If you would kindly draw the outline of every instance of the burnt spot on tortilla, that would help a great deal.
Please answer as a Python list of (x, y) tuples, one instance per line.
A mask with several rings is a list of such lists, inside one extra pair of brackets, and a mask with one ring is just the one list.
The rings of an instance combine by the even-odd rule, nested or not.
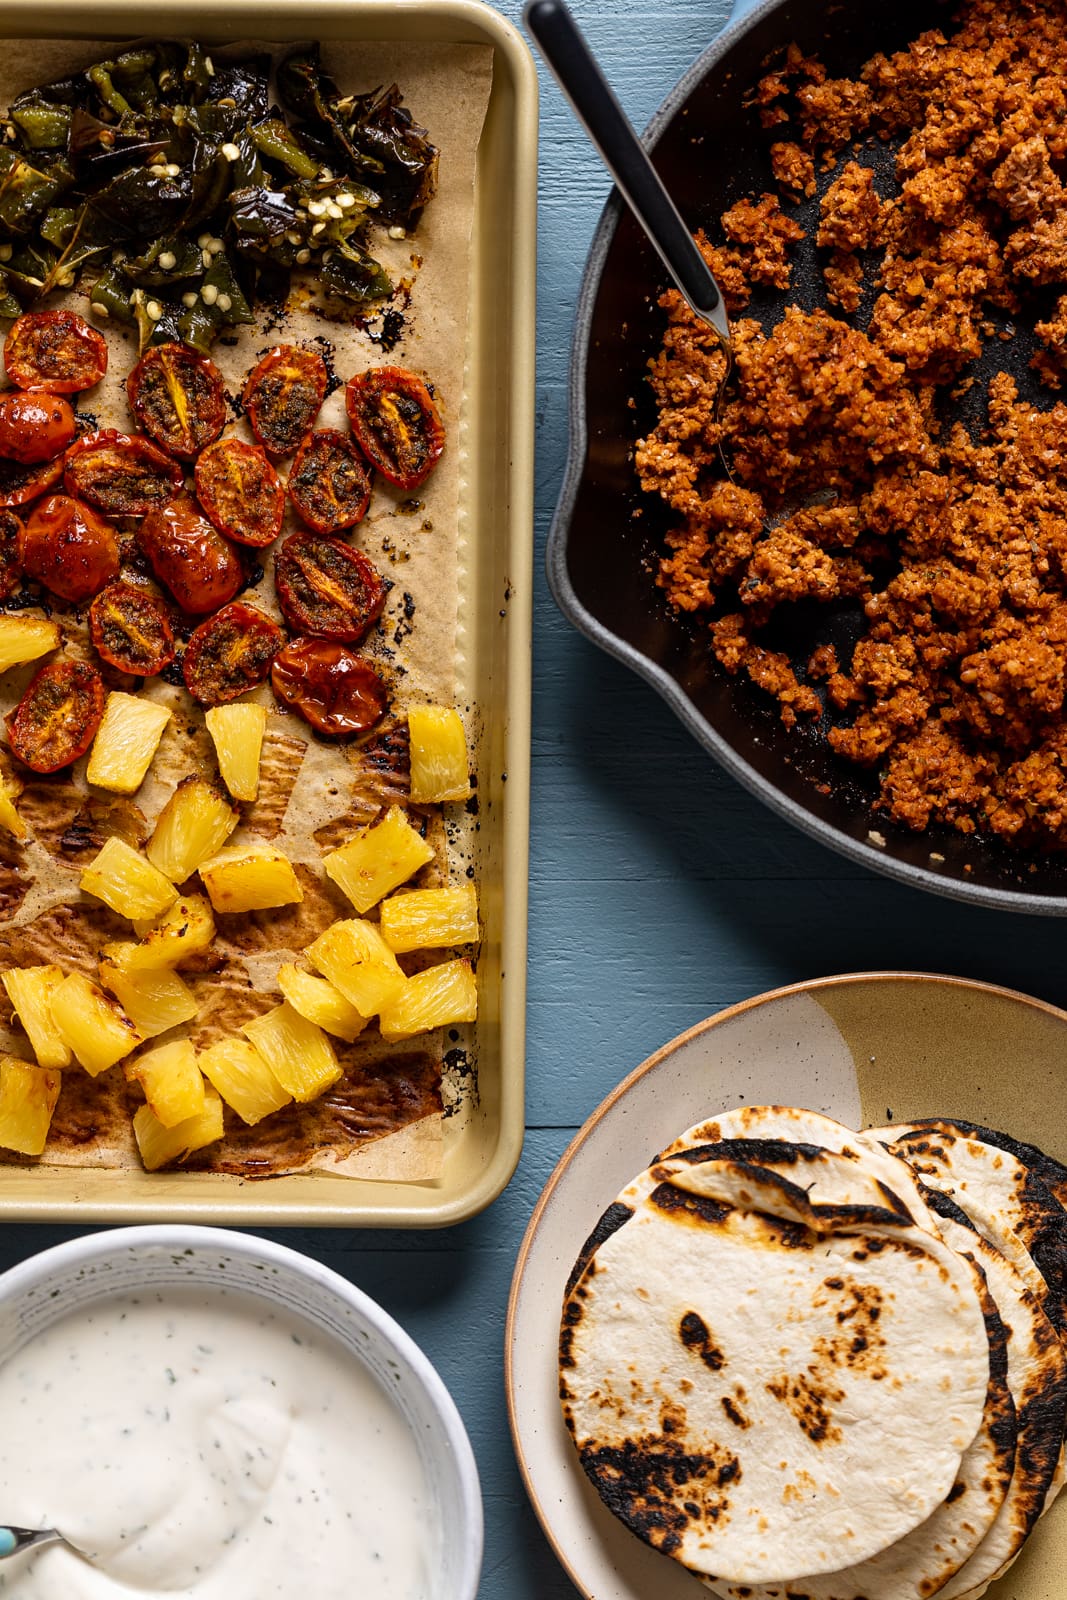
[(945, 1505), (951, 1505), (967, 1492), (967, 1486), (962, 1480), (957, 1479), (945, 1498)]
[[(979, 1142), (1004, 1150), (1033, 1171), (1063, 1206), (1067, 1209), (1067, 1167), (1036, 1146), (1014, 1138), (1003, 1132), (953, 1118), (948, 1126)], [(930, 1119), (921, 1119), (910, 1125), (917, 1128), (947, 1125)]]
[(564, 1295), (569, 1299), (599, 1246), (620, 1229), (633, 1215), (633, 1207), (615, 1201), (602, 1215), (584, 1243), (568, 1278)]
[(690, 1194), (677, 1188), (668, 1181), (658, 1185), (648, 1198), (651, 1205), (681, 1221), (688, 1221), (697, 1227), (701, 1224), (719, 1225), (729, 1217), (734, 1208), (728, 1205), (709, 1198)]
[(918, 1183), (921, 1196), (930, 1209), (937, 1215), (954, 1222), (973, 1234), (978, 1232), (973, 1222), (948, 1194), (933, 1188), (919, 1178)]
[(818, 1359), (830, 1366), (866, 1376), (873, 1381), (883, 1381), (888, 1375), (885, 1359), (886, 1340), (879, 1327), (885, 1300), (884, 1292), (877, 1285), (834, 1277), (823, 1281), (812, 1297), (813, 1308), (830, 1310), (840, 1331), (830, 1336), (819, 1336), (813, 1347)]
[(744, 1431), (751, 1427), (751, 1421), (736, 1402), (732, 1396), (726, 1395), (720, 1397), (720, 1402), (729, 1421), (738, 1428)]
[(672, 1152), (670, 1159), (694, 1163), (715, 1159), (727, 1159), (750, 1163), (758, 1166), (770, 1163), (795, 1165), (820, 1159), (825, 1153), (820, 1146), (769, 1139), (731, 1139), (706, 1143)]
[(841, 1430), (832, 1420), (831, 1407), (844, 1399), (845, 1395), (830, 1375), (821, 1376), (814, 1363), (807, 1372), (794, 1375), (784, 1374), (765, 1383), (766, 1390), (790, 1412), (798, 1426), (815, 1445), (840, 1443), (843, 1437)]
[(742, 1468), (736, 1455), (712, 1441), (701, 1451), (690, 1451), (677, 1435), (660, 1433), (627, 1439), (616, 1445), (599, 1445), (591, 1441), (578, 1445), (582, 1467), (607, 1507), (648, 1545), (667, 1554), (677, 1551), (688, 1528), (723, 1525), (731, 1514), (730, 1486), (741, 1481)]
[(719, 1372), (727, 1366), (726, 1357), (714, 1341), (707, 1325), (697, 1312), (688, 1309), (682, 1316), (679, 1326), (679, 1337), (684, 1347), (697, 1355), (712, 1372)]

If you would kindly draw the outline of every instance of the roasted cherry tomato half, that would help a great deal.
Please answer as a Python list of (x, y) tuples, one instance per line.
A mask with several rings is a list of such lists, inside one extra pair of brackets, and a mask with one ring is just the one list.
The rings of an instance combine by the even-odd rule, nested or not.
[(274, 621), (252, 606), (237, 602), (225, 606), (196, 629), (189, 641), (183, 661), (183, 674), (189, 693), (201, 706), (217, 706), (234, 700), (265, 681), (274, 658), (285, 644), (285, 633)]
[(395, 367), (371, 369), (352, 378), (346, 388), (346, 408), (353, 435), (368, 461), (390, 482), (406, 492), (415, 489), (426, 479), (444, 449), (445, 435), (443, 424), (425, 383), (411, 371)]
[(145, 516), (138, 538), (156, 577), (185, 612), (200, 614), (215, 611), (233, 598), (243, 583), (243, 572), (236, 551), (203, 514), (190, 496), (184, 495)]
[(105, 662), (122, 672), (143, 677), (157, 675), (175, 658), (176, 647), (166, 608), (160, 600), (143, 589), (123, 582), (110, 585), (95, 597), (89, 611), (90, 637), (97, 652)]
[(271, 543), (281, 531), (285, 508), (285, 487), (262, 449), (231, 437), (219, 440), (204, 450), (197, 460), (195, 472), (196, 495), (201, 505), (218, 530), (227, 537), (246, 546), (261, 548)]
[(299, 713), (315, 730), (332, 737), (349, 737), (370, 730), (382, 719), (389, 707), (389, 692), (379, 674), (360, 656), (344, 644), (322, 639), (299, 639), (275, 655), (271, 670), (272, 689), (279, 700)]
[(329, 379), (325, 363), (319, 354), (289, 345), (272, 348), (250, 373), (243, 392), (243, 404), (255, 437), (270, 455), (283, 456), (292, 453), (311, 430), (328, 388)]
[(52, 461), (36, 466), (29, 467), (0, 458), (0, 506), (5, 507), (25, 505), (62, 484), (64, 473), (64, 458), (60, 457)]
[(19, 548), (21, 564), (27, 575), (61, 598), (77, 603), (92, 598), (118, 576), (120, 561), (117, 538), (114, 529), (90, 507), (66, 495), (52, 495), (36, 505), (25, 522)]
[(9, 331), (4, 348), (4, 359), (8, 378), (23, 390), (44, 389), (59, 394), (77, 393), (90, 388), (104, 377), (108, 363), (108, 347), (103, 337), (75, 312), (54, 310), (26, 313), (16, 318)]
[(288, 492), (294, 507), (303, 521), (318, 534), (339, 533), (362, 520), (370, 501), (371, 477), (366, 462), (350, 438), (334, 429), (311, 432), (300, 447), (292, 466), (288, 480)]
[(23, 535), (23, 523), (13, 511), (0, 508), (0, 600), (7, 600), (19, 589), (23, 575), (20, 556), (20, 546)]
[(37, 773), (51, 773), (70, 765), (89, 748), (100, 724), (105, 706), (105, 690), (100, 674), (88, 663), (61, 658), (48, 664), (32, 679), (21, 700), (7, 719), (9, 744), (16, 758)]
[(24, 465), (33, 465), (50, 461), (67, 449), (77, 434), (77, 424), (72, 407), (62, 396), (38, 392), (33, 393), (17, 390), (0, 395), (0, 456)]
[(148, 349), (129, 375), (126, 386), (129, 403), (142, 429), (170, 455), (189, 460), (221, 435), (226, 419), (226, 404), (222, 378), (214, 362), (191, 347), (176, 343), (165, 343)]
[(182, 488), (184, 481), (182, 468), (146, 439), (108, 429), (83, 436), (71, 447), (65, 456), (64, 479), (67, 490), (112, 515), (142, 515), (169, 502)]
[(362, 553), (339, 540), (312, 533), (300, 533), (286, 538), (276, 554), (274, 575), (277, 598), (287, 624), (296, 633), (353, 642), (361, 639), (382, 611), (386, 595), (385, 585), (371, 562)]

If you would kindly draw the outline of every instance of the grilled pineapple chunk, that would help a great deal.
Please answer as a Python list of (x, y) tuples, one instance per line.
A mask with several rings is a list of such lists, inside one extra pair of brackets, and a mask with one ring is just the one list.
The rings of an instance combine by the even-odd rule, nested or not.
[(18, 841), (24, 841), (29, 835), (29, 828), (18, 812), (14, 803), (20, 790), (14, 791), (6, 784), (0, 781), (0, 826)]
[(465, 732), (458, 712), (453, 708), (437, 706), (417, 706), (408, 709), (408, 724), (410, 743), (410, 797), (415, 803), (444, 802), (466, 799), (471, 793)]
[(290, 862), (280, 850), (268, 843), (249, 843), (222, 851), (200, 864), (200, 876), (216, 912), (236, 913), (277, 907), (302, 901), (303, 891)]
[(410, 823), (402, 809), (394, 806), (379, 823), (362, 831), (354, 839), (323, 857), (325, 873), (341, 888), (359, 913), (364, 913), (434, 857), (433, 849)]
[(204, 1075), (245, 1123), (252, 1125), (291, 1102), (291, 1094), (281, 1086), (268, 1064), (253, 1046), (244, 1040), (229, 1037), (214, 1044), (200, 1054), (199, 1065)]
[(105, 843), (98, 855), (83, 871), (80, 880), (81, 889), (102, 900), (113, 910), (131, 920), (157, 917), (171, 906), (179, 896), (172, 882), (130, 846), (116, 836), (111, 836)]
[(108, 696), (103, 718), (94, 740), (86, 772), (88, 783), (124, 795), (133, 794), (141, 785), (157, 749), (164, 730), (172, 715), (168, 708), (143, 697), (112, 691)]
[(153, 1037), (197, 1016), (198, 1008), (192, 992), (174, 971), (164, 968), (131, 971), (110, 961), (101, 961), (99, 969), (102, 985), (113, 993), (142, 1036), (146, 1038)]
[(398, 953), (421, 949), (448, 947), (475, 942), (479, 937), (476, 890), (472, 885), (462, 887), (410, 891), (384, 900), (380, 908), (380, 926), (382, 934), (389, 946)]
[(333, 923), (304, 952), (311, 964), (365, 1017), (373, 1016), (400, 992), (407, 980), (394, 955), (374, 924), (357, 919)]
[(80, 973), (71, 973), (56, 987), (50, 1002), (52, 1018), (62, 1039), (90, 1075), (96, 1076), (130, 1053), (142, 1040), (142, 1036), (116, 1003)]
[(39, 1066), (47, 1068), (61, 1068), (69, 1066), (72, 1058), (70, 1050), (60, 1034), (52, 1018), (50, 1007), (51, 997), (65, 976), (62, 969), (55, 965), (42, 965), (28, 968), (13, 968), (0, 972), (0, 976), (13, 1009), (26, 1033)]
[(0, 1055), (0, 1147), (28, 1156), (39, 1156), (43, 1151), (62, 1080), (58, 1070), (33, 1065), (11, 1055)]
[(156, 1047), (126, 1062), (124, 1070), (127, 1081), (139, 1083), (155, 1116), (164, 1127), (171, 1129), (203, 1112), (205, 1104), (205, 1084), (198, 1065), (195, 1049), (189, 1039), (180, 1039)]
[(330, 982), (305, 971), (294, 964), (284, 964), (277, 973), (279, 987), (285, 999), (296, 1012), (329, 1033), (351, 1042), (363, 1031), (368, 1022)]
[(102, 952), (104, 957), (131, 971), (178, 967), (209, 949), (215, 937), (215, 924), (210, 904), (203, 894), (190, 894), (179, 897), (159, 919), (134, 921), (134, 931), (138, 934), (139, 943), (127, 942), (105, 945)]
[(217, 789), (200, 778), (192, 776), (182, 780), (160, 813), (146, 851), (149, 860), (174, 883), (183, 884), (202, 863), (219, 851), (239, 821), (239, 813)]
[(238, 801), (255, 802), (258, 792), (260, 762), (267, 717), (265, 707), (245, 702), (237, 702), (208, 709), (205, 714), (205, 722), (214, 742), (220, 774), (231, 796)]
[(187, 1120), (169, 1129), (162, 1123), (148, 1104), (139, 1107), (133, 1118), (134, 1133), (144, 1166), (150, 1172), (215, 1142), (223, 1136), (223, 1102), (212, 1088), (206, 1086), (203, 1109)]
[(242, 1027), (242, 1031), (266, 1062), (283, 1088), (299, 1102), (306, 1103), (316, 1098), (341, 1076), (342, 1069), (326, 1034), (286, 1002)]
[(407, 980), (405, 986), (389, 1005), (383, 1008), (379, 1019), (382, 1039), (393, 1042), (436, 1027), (477, 1020), (477, 1000), (476, 980), (468, 959), (458, 959), (434, 966)]
[(58, 648), (61, 641), (60, 630), (56, 623), (40, 618), (0, 615), (0, 673), (14, 666), (31, 662)]

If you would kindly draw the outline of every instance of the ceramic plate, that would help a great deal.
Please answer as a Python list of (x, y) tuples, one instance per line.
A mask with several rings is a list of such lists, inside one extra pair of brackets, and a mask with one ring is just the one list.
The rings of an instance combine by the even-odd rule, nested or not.
[[(950, 1115), (1008, 1131), (1067, 1163), (1067, 1013), (1011, 991), (961, 980), (915, 974), (858, 974), (778, 990), (726, 1010), (681, 1035), (636, 1069), (592, 1115), (565, 1153), (534, 1211), (518, 1260), (510, 1298), (505, 1354), (508, 1403), (516, 1454), (533, 1506), (562, 1564), (587, 1600), (701, 1600), (709, 1591), (676, 1564), (645, 1546), (607, 1512), (584, 1477), (563, 1424), (557, 1397), (556, 1348), (564, 1283), (579, 1249), (616, 1193), (673, 1137), (697, 1121), (744, 1102), (794, 1104), (826, 1113), (855, 1128), (925, 1116)], [(1063, 1496), (1008, 1577), (988, 1590), (990, 1600), (1062, 1600), (1067, 1557), (1067, 1495)]]

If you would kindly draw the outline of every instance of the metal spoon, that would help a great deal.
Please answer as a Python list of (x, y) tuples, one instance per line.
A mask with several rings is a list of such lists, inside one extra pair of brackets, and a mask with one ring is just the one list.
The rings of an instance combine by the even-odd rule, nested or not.
[(627, 204), (655, 248), (678, 289), (695, 314), (707, 322), (717, 335), (728, 360), (722, 386), (728, 381), (732, 367), (730, 332), (721, 290), (589, 48), (564, 0), (528, 0), (524, 10), (524, 21), (561, 88), (614, 179)]
[(34, 1530), (10, 1526), (0, 1526), (0, 1561), (32, 1548), (40, 1547), (55, 1543), (63, 1543), (82, 1559), (92, 1560), (88, 1554), (56, 1529)]

